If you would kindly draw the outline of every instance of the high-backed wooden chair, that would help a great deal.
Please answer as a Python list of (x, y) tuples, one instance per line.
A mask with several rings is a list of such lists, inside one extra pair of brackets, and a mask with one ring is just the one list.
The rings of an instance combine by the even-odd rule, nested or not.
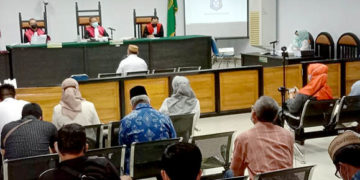
[[(21, 43), (24, 43), (24, 34), (27, 29), (31, 29), (30, 28), (29, 20), (23, 20), (22, 17), (21, 13), (19, 11), (19, 23), (20, 31)], [(46, 35), (47, 33), (48, 35), (47, 25), (47, 21), (46, 12), (44, 12), (43, 17), (43, 19), (38, 20), (37, 18), (36, 22), (37, 20), (37, 24), (38, 28), (40, 28), (44, 29)]]
[(337, 58), (340, 59), (347, 59), (356, 58), (360, 57), (360, 41), (358, 37), (355, 34), (351, 33), (346, 33), (342, 35), (341, 35), (337, 43)]
[(134, 37), (139, 38), (145, 37), (144, 36), (144, 31), (147, 24), (151, 22), (151, 18), (154, 16), (157, 16), (157, 12), (155, 7), (154, 11), (154, 15), (146, 16), (137, 16), (135, 8), (133, 11), (134, 27)]
[(333, 39), (329, 33), (325, 32), (321, 32), (317, 37), (315, 41), (315, 53), (316, 55), (326, 59), (331, 58), (331, 59), (335, 58), (335, 54), (334, 47), (335, 45)]
[(98, 8), (97, 9), (87, 10), (79, 10), (77, 1), (76, 3), (75, 1), (76, 15), (77, 29), (77, 33), (79, 36), (81, 32), (81, 37), (84, 38), (85, 32), (85, 28), (88, 26), (90, 26), (89, 18), (91, 17), (95, 17), (97, 18), (100, 25), (101, 25), (102, 21), (101, 8), (101, 4), (99, 0), (98, 4)]

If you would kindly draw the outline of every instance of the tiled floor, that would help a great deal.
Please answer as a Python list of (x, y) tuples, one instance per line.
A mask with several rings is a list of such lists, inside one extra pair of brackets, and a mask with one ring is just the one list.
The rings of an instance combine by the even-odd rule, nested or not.
[[(329, 144), (334, 137), (329, 137), (327, 138), (321, 138), (309, 140), (305, 141), (305, 145), (303, 146), (298, 145), (300, 151), (304, 152), (306, 164), (303, 164), (299, 161), (295, 161), (294, 167), (297, 167), (307, 165), (316, 165), (313, 175), (313, 180), (335, 180), (339, 179), (334, 176), (335, 168), (329, 156), (327, 151)], [(199, 132), (195, 132), (195, 135), (200, 135), (216, 133), (224, 132), (229, 131), (236, 131), (237, 134), (242, 132), (254, 126), (250, 120), (250, 113), (244, 113), (246, 114), (241, 114), (222, 116), (206, 118), (202, 118), (197, 122), (197, 126), (200, 130)]]

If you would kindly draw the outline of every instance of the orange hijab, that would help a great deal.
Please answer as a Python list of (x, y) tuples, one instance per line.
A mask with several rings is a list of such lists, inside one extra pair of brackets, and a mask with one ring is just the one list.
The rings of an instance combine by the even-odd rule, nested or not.
[(306, 86), (301, 89), (300, 89), (299, 93), (310, 96), (316, 97), (317, 100), (324, 100), (333, 99), (332, 94), (332, 92), (330, 88), (327, 84), (328, 74), (327, 76), (328, 71), (328, 67), (326, 65), (318, 63), (314, 63), (316, 64), (310, 64), (308, 67), (308, 74), (310, 77), (310, 81)]

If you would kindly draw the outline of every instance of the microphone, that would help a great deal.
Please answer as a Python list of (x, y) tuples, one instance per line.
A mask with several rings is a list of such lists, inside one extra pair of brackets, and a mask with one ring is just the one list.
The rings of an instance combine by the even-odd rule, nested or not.
[(285, 52), (287, 49), (287, 48), (288, 47), (284, 46), (280, 48), (282, 49), (281, 50)]
[(112, 31), (116, 31), (117, 30), (111, 27), (108, 27), (108, 29)]
[(271, 42), (269, 43), (271, 44), (276, 44), (280, 41), (276, 40)]

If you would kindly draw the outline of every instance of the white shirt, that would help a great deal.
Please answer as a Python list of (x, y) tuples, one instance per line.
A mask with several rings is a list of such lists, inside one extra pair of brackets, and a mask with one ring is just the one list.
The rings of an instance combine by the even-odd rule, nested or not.
[(22, 116), (22, 110), (24, 106), (25, 105), (29, 103), (29, 102), (21, 100), (17, 100), (13, 98), (7, 98), (1, 102), (0, 103), (0, 135), (3, 127), (3, 126), (10, 122), (18, 120), (20, 120)]
[(94, 35), (95, 37), (93, 38), (99, 38), (99, 31), (97, 26), (95, 29), (94, 27)]
[(116, 72), (116, 73), (120, 73), (124, 76), (126, 76), (127, 72), (145, 71), (149, 70), (148, 69), (148, 67), (145, 61), (137, 56), (138, 55), (132, 54), (126, 58), (121, 61)]
[(98, 124), (102, 123), (100, 121), (94, 105), (93, 103), (86, 101), (82, 101), (82, 110), (72, 121), (69, 117), (62, 114), (62, 108), (60, 104), (56, 105), (53, 112), (52, 122), (56, 127), (58, 129), (67, 124), (75, 123), (79, 124), (83, 126), (90, 125)]
[[(191, 113), (195, 114), (194, 115), (193, 126), (192, 132), (192, 136), (194, 134), (194, 130), (196, 127), (197, 122), (200, 118), (200, 114), (201, 112), (200, 107), (200, 103), (198, 99), (197, 102), (194, 108)], [(169, 98), (166, 98), (163, 102), (161, 108), (160, 106), (159, 112), (160, 112), (169, 116), (171, 116), (171, 115), (168, 109), (167, 102)]]

